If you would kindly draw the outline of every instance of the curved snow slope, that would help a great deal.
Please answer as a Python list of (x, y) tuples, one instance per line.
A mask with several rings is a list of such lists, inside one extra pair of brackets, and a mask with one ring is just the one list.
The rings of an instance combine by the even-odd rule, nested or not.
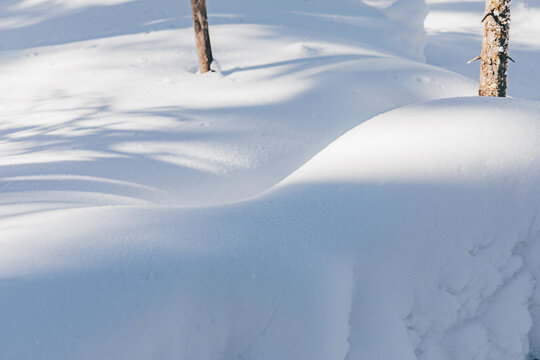
[(474, 184), (501, 178), (505, 182), (514, 179), (533, 179), (534, 173), (540, 142), (534, 129), (540, 112), (537, 103), (514, 99), (470, 98), (442, 99), (424, 104), (407, 106), (379, 116), (352, 130), (333, 143), (281, 183), (281, 186), (315, 182), (394, 183), (432, 183), (454, 185)]
[[(423, 59), (424, 36), (423, 21), (428, 9), (423, 0), (390, 0), (371, 2), (371, 6), (359, 0), (309, 0), (275, 0), (271, 2), (256, 2), (249, 0), (222, 0), (208, 2), (208, 13), (211, 26), (237, 24), (260, 24), (286, 26), (301, 32), (303, 37), (310, 36), (316, 33), (339, 42), (363, 42), (379, 48), (385, 48), (393, 53), (417, 59)], [(79, 41), (181, 28), (192, 27), (190, 1), (160, 0), (145, 1), (129, 0), (4, 0), (0, 5), (0, 29), (3, 35), (0, 50), (9, 50), (70, 43)], [(377, 36), (372, 36), (373, 29), (378, 32)]]
[(61, 210), (4, 219), (0, 234), (0, 351), (7, 359), (85, 359), (108, 358), (133, 359), (429, 359), (523, 359), (537, 330), (534, 309), (528, 310), (535, 286), (534, 275), (538, 275), (538, 236), (540, 228), (536, 215), (540, 194), (540, 104), (518, 100), (461, 98), (410, 106), (375, 118), (344, 135), (270, 192), (246, 202), (208, 208), (105, 207)]
[(420, 0), (401, 0), (384, 9), (349, 0), (283, 0), (266, 2), (247, 0), (223, 0), (208, 2), (214, 55), (219, 61), (218, 72), (202, 76), (198, 74), (189, 1), (167, 0), (132, 1), (128, 0), (5, 0), (0, 3), (0, 80), (0, 192), (0, 217), (35, 211), (102, 205), (159, 204), (191, 206), (226, 203), (255, 195), (269, 189), (350, 128), (380, 113), (414, 102), (475, 93), (475, 82), (462, 76), (421, 62), (424, 39), (422, 21), (426, 5)]

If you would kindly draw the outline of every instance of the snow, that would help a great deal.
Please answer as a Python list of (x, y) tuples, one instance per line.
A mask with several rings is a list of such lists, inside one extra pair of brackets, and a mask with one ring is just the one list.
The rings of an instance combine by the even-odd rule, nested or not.
[(480, 52), (482, 5), (480, 1), (377, 1), (279, 0), (271, 2), (232, 0), (208, 1), (215, 73), (198, 74), (188, 1), (72, 0), (7, 0), (0, 4), (0, 194), (0, 352), (5, 359), (411, 359), (426, 360), (477, 359), (521, 359), (540, 352), (539, 233), (540, 106), (535, 78), (540, 37), (535, 37), (538, 5), (530, 1), (514, 0), (510, 55), (518, 62), (509, 69), (509, 99), (476, 98), (478, 66), (465, 64)]
[[(349, 132), (286, 179), (283, 184), (311, 182), (327, 182), (364, 183), (368, 182), (429, 183), (433, 182), (446, 184), (483, 182), (488, 177), (492, 183), (498, 176), (506, 180), (510, 174), (527, 178), (531, 172), (530, 165), (536, 158), (540, 144), (536, 138), (536, 132), (531, 130), (539, 119), (540, 109), (536, 103), (515, 100), (483, 98), (462, 98), (444, 100), (413, 106), (403, 107), (391, 112), (392, 116), (382, 115)], [(397, 123), (393, 117), (401, 119)]]

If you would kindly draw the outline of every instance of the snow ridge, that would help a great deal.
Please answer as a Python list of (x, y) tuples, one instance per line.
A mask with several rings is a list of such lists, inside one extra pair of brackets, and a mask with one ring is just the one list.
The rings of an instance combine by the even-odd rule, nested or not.
[[(540, 225), (536, 219), (540, 197), (540, 103), (513, 99), (454, 98), (476, 94), (476, 77), (426, 63), (448, 56), (433, 57), (433, 30), (424, 31), (425, 6), (442, 12), (457, 7), (465, 12), (478, 4), (416, 0), (380, 1), (279, 0), (268, 2), (225, 0), (211, 4), (211, 34), (219, 72), (197, 75), (188, 1), (72, 0), (6, 1), (0, 5), (0, 94), (0, 353), (7, 359), (258, 359), (300, 359), (521, 360), (540, 351), (540, 260)], [(450, 39), (457, 34), (438, 34), (435, 39)], [(472, 58), (461, 48), (456, 57)], [(533, 75), (520, 80), (532, 84)]]

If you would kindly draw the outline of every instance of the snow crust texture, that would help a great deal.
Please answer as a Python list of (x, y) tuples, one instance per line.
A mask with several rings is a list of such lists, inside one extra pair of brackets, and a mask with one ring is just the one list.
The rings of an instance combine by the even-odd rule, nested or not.
[[(538, 176), (540, 143), (537, 137), (540, 121), (540, 109), (537, 103), (513, 100), (467, 98), (443, 100), (431, 103), (403, 108), (375, 118), (344, 135), (279, 185), (280, 191), (298, 187), (331, 188), (338, 184), (353, 205), (363, 209), (357, 217), (362, 224), (369, 224), (376, 229), (367, 242), (359, 245), (358, 251), (370, 254), (361, 256), (359, 262), (366, 265), (374, 261), (370, 250), (380, 246), (386, 257), (379, 271), (367, 270), (384, 288), (394, 281), (403, 292), (393, 296), (403, 309), (402, 318), (418, 359), (523, 359), (529, 349), (528, 335), (535, 320), (529, 312), (539, 262), (537, 258), (538, 226), (537, 220), (538, 186), (532, 179)], [(378, 349), (370, 355), (363, 352), (367, 345), (363, 343), (359, 359), (378, 355)], [(360, 188), (358, 198), (350, 198), (350, 188)], [(380, 274), (395, 271), (381, 280)], [(380, 297), (376, 297), (374, 308), (380, 305)], [(365, 235), (370, 232), (363, 229), (357, 232)], [(532, 337), (538, 331), (533, 326)], [(390, 311), (387, 304), (383, 311)]]
[[(0, 331), (0, 359), (106, 359), (265, 360), (286, 359), (522, 360), (540, 356), (540, 239), (540, 107), (534, 68), (540, 43), (519, 25), (514, 35), (521, 65), (508, 92), (530, 100), (476, 98), (476, 73), (454, 64), (458, 56), (467, 62), (476, 43), (470, 23), (480, 2), (433, 0), (344, 0), (208, 1), (215, 73), (197, 74), (189, 1), (73, 0), (7, 0), (0, 3)], [(531, 1), (513, 1), (522, 24), (532, 24), (538, 9)], [(456, 29), (448, 30), (448, 16), (454, 16)]]

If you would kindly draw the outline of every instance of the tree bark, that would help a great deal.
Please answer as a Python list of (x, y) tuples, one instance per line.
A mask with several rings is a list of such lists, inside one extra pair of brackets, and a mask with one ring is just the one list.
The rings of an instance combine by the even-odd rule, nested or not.
[(479, 94), (481, 96), (485, 96), (506, 97), (507, 82), (508, 46), (510, 19), (510, 0), (486, 0), (486, 12), (483, 19), (484, 25), (484, 32), (481, 55), (480, 54), (481, 64)]
[(200, 72), (203, 73), (210, 71), (210, 66), (213, 59), (210, 41), (208, 22), (206, 7), (206, 0), (191, 0), (192, 10), (197, 50)]

